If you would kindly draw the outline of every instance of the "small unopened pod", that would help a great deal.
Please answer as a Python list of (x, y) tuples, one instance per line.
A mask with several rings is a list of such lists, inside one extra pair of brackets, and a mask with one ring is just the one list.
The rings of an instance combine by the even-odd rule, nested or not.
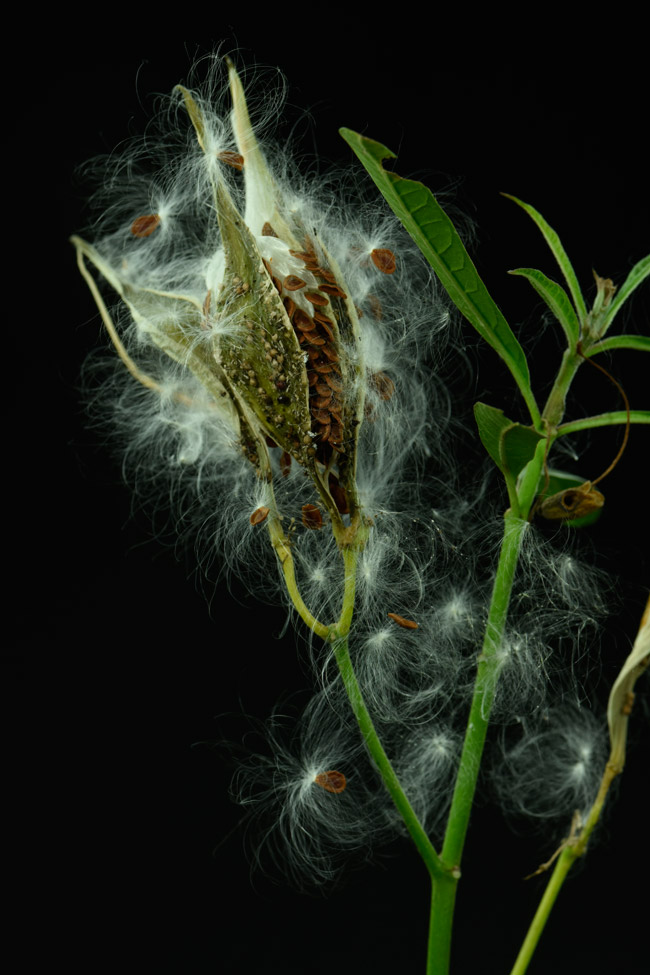
[(335, 794), (340, 794), (346, 789), (346, 779), (344, 774), (335, 770), (330, 770), (316, 775), (314, 782), (328, 792)]
[(403, 628), (410, 629), (414, 629), (418, 628), (418, 623), (394, 613), (389, 613), (386, 615)]
[(265, 521), (269, 513), (269, 508), (265, 506), (259, 506), (250, 516), (250, 524), (254, 526), (258, 525)]

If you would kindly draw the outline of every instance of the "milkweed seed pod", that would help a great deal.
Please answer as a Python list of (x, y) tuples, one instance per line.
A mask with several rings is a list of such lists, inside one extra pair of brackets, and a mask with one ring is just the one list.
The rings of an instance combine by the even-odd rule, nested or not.
[[(208, 391), (238, 432), (241, 446), (261, 479), (272, 479), (268, 443), (279, 446), (286, 463), (292, 459), (308, 472), (332, 521), (341, 529), (342, 496), (352, 519), (358, 508), (355, 478), (358, 431), (363, 415), (364, 384), (360, 379), (363, 370), (357, 312), (335, 261), (274, 180), (253, 132), (242, 84), (233, 66), (229, 63), (233, 132), (238, 152), (221, 148), (222, 133), (214, 127), (212, 114), (186, 88), (178, 87), (203, 154), (202, 181), (207, 182), (212, 199), (205, 208), (215, 212), (219, 241), (213, 253), (204, 255), (204, 294), (197, 293), (197, 281), (187, 293), (169, 283), (157, 288), (142, 279), (143, 254), (127, 253), (128, 241), (119, 264), (77, 237), (73, 239), (80, 254), (94, 264), (123, 300), (142, 334), (172, 359), (189, 369)], [(166, 229), (171, 237), (175, 216), (164, 212), (133, 216), (129, 236), (145, 247), (157, 237), (162, 244)], [(223, 174), (224, 167), (243, 171), (245, 212), (238, 210)], [(186, 264), (198, 258), (187, 249)], [(162, 266), (154, 277), (164, 278)]]
[[(252, 576), (264, 565), (269, 536), (282, 567), (289, 552), (304, 602), (318, 619), (338, 619), (344, 573), (338, 552), (353, 546), (364, 552), (354, 612), (373, 631), (382, 626), (399, 570), (404, 605), (421, 601), (420, 565), (430, 562), (429, 529), (412, 557), (414, 592), (403, 564), (415, 518), (426, 525), (430, 510), (420, 491), (424, 462), (435, 454), (440, 472), (452, 455), (440, 449), (449, 411), (441, 376), (424, 365), (425, 357), (445, 345), (449, 320), (422, 255), (369, 187), (367, 200), (354, 172), (302, 178), (292, 163), (287, 142), (274, 143), (267, 130), (277, 119), (278, 100), (268, 84), (256, 105), (233, 68), (215, 56), (203, 84), (176, 88), (148, 129), (147, 138), (92, 164), (101, 179), (93, 243), (74, 237), (80, 267), (127, 373), (114, 370), (104, 387), (118, 430), (122, 428), (139, 487), (171, 477), (169, 496), (184, 503), (183, 525), (195, 521), (226, 563)], [(262, 569), (264, 594), (276, 601), (278, 577)]]

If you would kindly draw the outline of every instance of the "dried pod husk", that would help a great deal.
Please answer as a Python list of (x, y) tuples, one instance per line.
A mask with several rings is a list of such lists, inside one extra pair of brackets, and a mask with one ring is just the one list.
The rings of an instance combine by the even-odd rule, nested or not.
[(215, 311), (216, 321), (228, 322), (227, 327), (216, 330), (215, 357), (227, 376), (230, 384), (262, 429), (264, 437), (269, 437), (305, 467), (313, 470), (314, 463), (308, 395), (308, 379), (303, 353), (283, 303), (264, 266), (253, 236), (235, 207), (225, 187), (222, 183), (216, 189), (217, 213), (226, 257), (224, 276)]
[(563, 490), (545, 499), (539, 506), (539, 514), (543, 517), (550, 520), (571, 520), (585, 517), (603, 507), (605, 500), (604, 495), (592, 486), (591, 482), (587, 481), (580, 486)]

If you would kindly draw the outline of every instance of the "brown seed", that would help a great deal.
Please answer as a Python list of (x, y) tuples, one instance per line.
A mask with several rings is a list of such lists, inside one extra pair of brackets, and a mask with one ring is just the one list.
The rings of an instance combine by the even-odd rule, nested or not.
[(330, 442), (337, 443), (341, 443), (343, 436), (342, 425), (333, 420), (331, 427), (330, 438)]
[(370, 306), (371, 312), (373, 316), (376, 320), (381, 321), (383, 317), (383, 311), (381, 303), (379, 299), (374, 295), (368, 295), (368, 302)]
[(326, 346), (327, 339), (319, 335), (315, 332), (309, 332), (309, 340), (312, 345), (317, 347)]
[(335, 474), (330, 473), (328, 483), (330, 495), (334, 501), (338, 511), (342, 514), (349, 514), (349, 506), (346, 493)]
[(315, 252), (311, 251), (301, 251), (289, 250), (290, 255), (295, 257), (305, 262), (310, 261), (314, 261), (316, 257)]
[(158, 214), (150, 214), (136, 218), (131, 225), (131, 233), (138, 238), (145, 238), (151, 235), (156, 229), (160, 223), (161, 219)]
[(374, 264), (380, 272), (387, 274), (393, 274), (396, 268), (396, 260), (393, 252), (387, 249), (373, 249), (370, 256)]
[(302, 523), (307, 529), (317, 530), (323, 527), (323, 520), (322, 515), (318, 507), (312, 504), (306, 504), (302, 506)]
[(292, 317), (292, 322), (295, 327), (301, 331), (306, 332), (314, 331), (316, 329), (316, 325), (312, 318), (311, 318), (301, 309), (297, 307)]
[(418, 624), (411, 620), (405, 618), (397, 614), (392, 613), (388, 613), (387, 616), (397, 623), (400, 627), (408, 629), (414, 629), (418, 628)]
[(326, 294), (333, 296), (341, 297), (345, 299), (347, 295), (338, 285), (334, 284), (326, 283), (319, 286), (318, 290)]
[(228, 150), (217, 153), (217, 158), (221, 161), (239, 171), (243, 170), (244, 164), (244, 157), (240, 154), (233, 151), (226, 151)]
[(332, 371), (324, 375), (325, 381), (330, 388), (335, 392), (339, 392), (342, 390), (342, 386), (337, 377), (335, 373)]
[(314, 272), (316, 276), (321, 278), (327, 282), (331, 284), (336, 284), (336, 280), (335, 276), (332, 272), (325, 269), (319, 266)]
[(316, 306), (326, 306), (328, 303), (328, 299), (323, 295), (316, 292), (310, 292), (305, 292), (304, 297), (309, 301)]
[(277, 233), (273, 229), (269, 222), (265, 222), (262, 229), (262, 236), (278, 237)]
[(293, 291), (298, 290), (306, 286), (306, 282), (297, 276), (290, 274), (285, 276), (283, 283), (283, 287), (288, 291)]
[(390, 400), (393, 395), (395, 387), (393, 382), (384, 372), (379, 372), (374, 374), (370, 377), (370, 381), (375, 388), (378, 394), (382, 400), (386, 401)]
[(339, 361), (339, 357), (332, 345), (327, 345), (322, 349), (327, 359), (334, 363)]
[(283, 299), (286, 312), (291, 321), (296, 309), (296, 305), (293, 299), (288, 296)]
[(329, 793), (338, 794), (342, 793), (346, 787), (346, 779), (343, 773), (335, 770), (330, 770), (316, 775), (314, 782)]
[(260, 506), (251, 514), (250, 519), (250, 524), (255, 526), (262, 523), (267, 517), (269, 513), (269, 508), (265, 506)]
[(331, 342), (335, 340), (333, 328), (333, 324), (330, 319), (328, 319), (321, 313), (316, 312), (314, 319), (326, 334)]
[(325, 425), (331, 423), (331, 419), (329, 411), (324, 409), (319, 409), (318, 407), (314, 406), (311, 411), (313, 418), (320, 424)]
[(291, 455), (287, 451), (283, 451), (280, 457), (279, 465), (281, 473), (283, 477), (287, 477), (290, 471), (292, 460)]
[(332, 391), (328, 389), (328, 394), (314, 398), (314, 406), (320, 410), (324, 409), (328, 407), (332, 401)]

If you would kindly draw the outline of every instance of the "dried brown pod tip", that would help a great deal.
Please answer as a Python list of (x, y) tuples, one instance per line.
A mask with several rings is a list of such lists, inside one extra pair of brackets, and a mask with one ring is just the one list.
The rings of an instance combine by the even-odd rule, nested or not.
[(370, 256), (373, 263), (378, 270), (386, 274), (392, 274), (396, 269), (396, 258), (392, 251), (388, 249), (373, 249)]
[(393, 613), (387, 613), (388, 617), (390, 618), (400, 626), (407, 629), (416, 629), (419, 625), (414, 621), (405, 618), (397, 614)]
[(346, 787), (346, 779), (343, 773), (335, 770), (330, 770), (316, 775), (314, 782), (328, 792), (335, 794), (339, 794), (343, 792)]
[(549, 520), (569, 520), (583, 517), (603, 507), (605, 499), (602, 493), (592, 486), (592, 482), (587, 481), (580, 486), (566, 489), (545, 499), (541, 504), (539, 510), (540, 515)]
[(151, 214), (141, 216), (135, 219), (131, 226), (131, 233), (138, 238), (144, 238), (150, 236), (160, 224), (161, 219), (158, 214)]
[(250, 524), (254, 526), (260, 524), (265, 521), (269, 513), (269, 508), (265, 506), (260, 506), (251, 514), (250, 519)]
[(322, 515), (318, 507), (312, 504), (306, 504), (302, 506), (302, 523), (307, 528), (317, 530), (323, 527), (323, 520)]

